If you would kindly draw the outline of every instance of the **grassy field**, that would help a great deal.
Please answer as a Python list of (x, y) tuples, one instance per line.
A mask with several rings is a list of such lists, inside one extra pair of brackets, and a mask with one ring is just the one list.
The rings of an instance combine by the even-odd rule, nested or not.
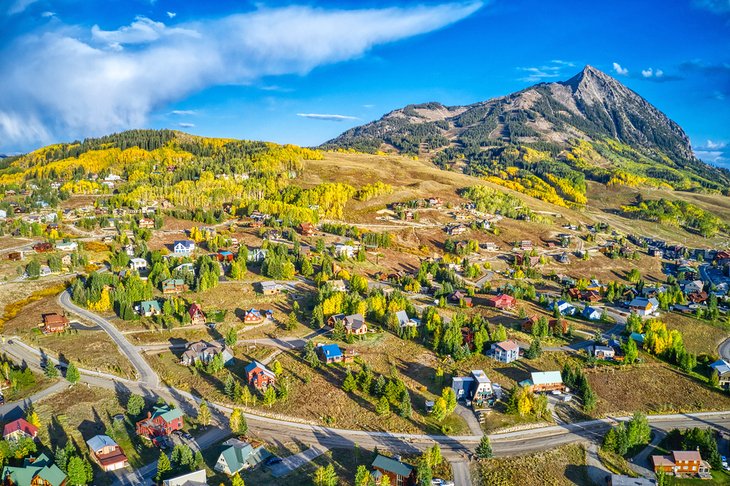
[(685, 345), (688, 351), (697, 354), (703, 353), (717, 356), (717, 346), (730, 335), (730, 325), (722, 322), (710, 322), (703, 320), (696, 319), (687, 315), (675, 312), (665, 313), (662, 318), (668, 325), (669, 329), (677, 329), (682, 333)]
[(483, 486), (527, 486), (591, 484), (587, 476), (585, 451), (581, 445), (570, 444), (559, 448), (524, 456), (483, 460), (479, 461), (476, 468), (478, 477), (473, 478), (475, 484)]
[(694, 478), (678, 479), (680, 478), (669, 477), (666, 484), (669, 486), (683, 486), (704, 485), (711, 484), (717, 486), (717, 485), (724, 486), (730, 485), (730, 474), (726, 471), (711, 471), (712, 477), (711, 481)]
[(595, 415), (600, 416), (608, 414), (629, 415), (635, 411), (650, 413), (696, 412), (704, 410), (727, 410), (730, 406), (730, 396), (719, 391), (711, 390), (694, 379), (671, 367), (642, 353), (647, 362), (640, 365), (621, 367), (604, 367), (587, 370), (587, 376), (592, 387), (599, 397)]

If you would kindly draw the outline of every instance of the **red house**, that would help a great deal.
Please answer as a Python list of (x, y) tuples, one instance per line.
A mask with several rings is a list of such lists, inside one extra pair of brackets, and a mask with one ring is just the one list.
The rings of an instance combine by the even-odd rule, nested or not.
[(192, 325), (205, 324), (206, 317), (201, 308), (197, 303), (193, 303), (190, 307), (188, 312), (191, 318)]
[(29, 438), (36, 439), (38, 432), (38, 428), (25, 420), (25, 419), (21, 418), (8, 423), (4, 426), (3, 435), (3, 439), (7, 441), (16, 441), (25, 438)]
[(275, 384), (276, 380), (276, 375), (262, 364), (257, 361), (254, 361), (245, 367), (245, 372), (247, 377), (248, 383), (253, 386), (258, 390), (264, 390), (270, 386)]
[(315, 227), (312, 223), (304, 222), (306, 223), (301, 223), (299, 228), (300, 232), (303, 236), (310, 236), (314, 235), (315, 231)]
[(514, 307), (516, 303), (516, 299), (510, 295), (504, 294), (500, 294), (500, 295), (488, 297), (486, 302), (487, 306), (494, 307), (500, 309), (508, 309)]
[(158, 437), (170, 435), (174, 431), (183, 429), (183, 412), (177, 408), (173, 408), (167, 405), (153, 407), (152, 412), (148, 412), (148, 416), (136, 424), (137, 435), (153, 440)]
[(52, 333), (63, 332), (67, 329), (69, 325), (69, 321), (67, 318), (56, 313), (51, 313), (47, 314), (42, 314), (42, 331), (45, 333)]

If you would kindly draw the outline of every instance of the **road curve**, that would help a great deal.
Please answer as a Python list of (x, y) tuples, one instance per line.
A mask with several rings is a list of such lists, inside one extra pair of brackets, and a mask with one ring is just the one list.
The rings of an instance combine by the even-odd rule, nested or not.
[(730, 362), (730, 338), (727, 339), (721, 343), (718, 349), (720, 357), (725, 360), (725, 361)]
[(112, 324), (107, 320), (100, 316), (76, 305), (71, 300), (69, 289), (59, 294), (58, 303), (68, 311), (78, 315), (87, 319), (99, 326), (108, 334), (115, 343), (119, 349), (127, 358), (137, 372), (141, 383), (151, 388), (157, 388), (159, 385), (159, 378), (153, 369), (142, 356), (138, 349), (128, 341), (124, 335)]

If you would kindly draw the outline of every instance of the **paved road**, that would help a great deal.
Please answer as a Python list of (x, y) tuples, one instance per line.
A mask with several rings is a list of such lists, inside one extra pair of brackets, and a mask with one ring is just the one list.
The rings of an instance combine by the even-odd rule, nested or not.
[(451, 463), (453, 476), (454, 486), (472, 486), (470, 466), (470, 463), (465, 460), (452, 460)]
[(19, 408), (24, 411), (27, 410), (30, 405), (47, 397), (66, 389), (69, 385), (69, 383), (65, 381), (59, 381), (48, 387), (24, 399), (3, 404), (0, 408), (0, 418), (4, 417), (7, 414)]
[(277, 478), (282, 477), (297, 469), (327, 452), (327, 448), (319, 446), (313, 446), (299, 453), (283, 458), (281, 462), (270, 467), (271, 474)]
[(76, 314), (87, 319), (102, 328), (112, 339), (118, 347), (121, 352), (125, 355), (137, 372), (140, 379), (140, 382), (152, 388), (159, 387), (159, 378), (152, 368), (142, 356), (137, 348), (129, 342), (123, 334), (112, 324), (102, 317), (73, 304), (69, 291), (64, 291), (59, 296), (58, 303), (68, 311)]
[(649, 469), (653, 466), (649, 463), (649, 457), (661, 440), (666, 436), (666, 432), (662, 430), (657, 429), (653, 431), (654, 436), (648, 445), (643, 449), (630, 461), (629, 465), (633, 471), (642, 476), (649, 478), (653, 478), (654, 476), (653, 470)]
[(718, 349), (720, 357), (726, 361), (730, 362), (730, 338), (728, 338), (722, 343), (720, 345)]

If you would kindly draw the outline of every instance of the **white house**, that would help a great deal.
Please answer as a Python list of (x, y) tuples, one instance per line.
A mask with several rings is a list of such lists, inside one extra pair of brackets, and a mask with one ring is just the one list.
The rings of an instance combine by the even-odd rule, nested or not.
[(129, 263), (129, 267), (134, 270), (140, 271), (141, 270), (147, 269), (148, 265), (146, 260), (142, 258), (132, 258)]
[(344, 256), (348, 258), (352, 258), (355, 253), (355, 247), (351, 245), (340, 244), (335, 244), (334, 251), (335, 255), (339, 257), (340, 256)]
[(600, 320), (602, 316), (602, 312), (598, 309), (592, 307), (586, 306), (583, 311), (582, 314), (583, 317), (589, 320)]
[(267, 249), (255, 248), (249, 251), (247, 261), (255, 263), (260, 263), (264, 261), (266, 257), (267, 253)]
[(503, 363), (509, 363), (519, 359), (519, 346), (514, 341), (508, 340), (497, 343), (493, 343), (489, 352), (489, 355), (496, 360)]
[(702, 292), (704, 288), (704, 282), (700, 280), (695, 280), (689, 282), (685, 284), (684, 289), (684, 293), (688, 294), (696, 292)]
[(421, 323), (419, 319), (410, 318), (407, 314), (405, 310), (402, 310), (395, 313), (397, 319), (400, 327), (418, 327)]
[(642, 317), (654, 315), (658, 311), (659, 307), (659, 303), (656, 298), (652, 298), (636, 297), (629, 303), (629, 307), (631, 311)]
[(69, 251), (67, 252), (76, 251), (78, 248), (78, 243), (74, 241), (70, 241), (68, 242), (60, 242), (55, 245), (56, 249), (60, 251)]
[(188, 255), (192, 254), (195, 249), (195, 243), (190, 240), (179, 240), (174, 242), (173, 250), (176, 255)]
[(589, 348), (592, 355), (599, 359), (613, 359), (615, 356), (615, 351), (613, 347), (607, 346), (598, 345), (594, 345)]

